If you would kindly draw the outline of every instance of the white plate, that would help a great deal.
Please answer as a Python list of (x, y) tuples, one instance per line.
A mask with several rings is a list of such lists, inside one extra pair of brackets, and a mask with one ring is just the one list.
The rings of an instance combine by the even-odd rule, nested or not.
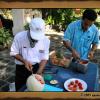
[(73, 81), (77, 80), (82, 84), (83, 88), (82, 90), (78, 89), (76, 90), (79, 91), (86, 91), (87, 87), (87, 83), (84, 81), (80, 79), (76, 78), (73, 78), (66, 80), (64, 84), (64, 88), (68, 91), (73, 91), (68, 89), (68, 85), (69, 85), (71, 81)]

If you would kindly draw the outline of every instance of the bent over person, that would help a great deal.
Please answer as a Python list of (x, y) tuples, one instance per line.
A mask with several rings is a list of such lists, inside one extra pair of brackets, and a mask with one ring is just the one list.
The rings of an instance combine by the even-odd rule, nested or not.
[(28, 31), (24, 31), (20, 32), (15, 36), (12, 44), (11, 49), (10, 55), (15, 57), (16, 69), (15, 83), (16, 91), (17, 91), (25, 84), (28, 77), (30, 75), (33, 73), (37, 74), (42, 75), (43, 71), (44, 68), (46, 64), (49, 57), (49, 52), (50, 40), (46, 37), (44, 33), (45, 33), (45, 23), (43, 19), (39, 18), (35, 18), (33, 19), (32, 19), (29, 25), (29, 29), (30, 28)]
[(97, 45), (99, 41), (99, 32), (97, 28), (94, 24), (95, 21), (97, 17), (97, 15), (95, 11), (91, 9), (86, 9), (83, 13), (82, 18), (79, 20), (73, 22), (69, 24), (64, 34), (63, 42), (66, 48), (69, 49), (70, 52), (71, 50), (73, 58), (75, 59), (79, 59), (88, 60), (88, 58), (89, 56), (91, 60), (92, 59), (95, 51), (97, 49)]

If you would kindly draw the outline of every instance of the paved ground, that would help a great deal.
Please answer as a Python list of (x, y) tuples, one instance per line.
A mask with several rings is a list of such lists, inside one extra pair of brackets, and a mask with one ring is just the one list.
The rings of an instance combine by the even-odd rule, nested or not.
[(11, 83), (15, 81), (14, 77), (15, 79), (15, 68), (14, 59), (13, 58), (9, 56), (9, 50), (7, 49), (5, 50), (0, 52), (0, 91), (8, 91), (9, 86), (8, 88), (9, 83)]
[[(11, 50), (7, 49), (6, 50), (0, 51), (0, 91), (8, 91), (9, 87), (9, 83), (13, 83), (15, 80), (15, 69), (14, 58), (10, 57), (9, 52)], [(55, 30), (49, 30), (49, 32), (47, 27), (47, 30), (46, 35), (50, 38), (51, 42), (50, 50), (52, 50), (54, 48), (59, 49), (62, 45), (62, 38), (63, 34), (61, 31), (60, 33), (53, 31)], [(98, 63), (100, 64), (100, 55), (99, 57), (100, 53), (100, 50), (97, 50), (96, 54), (95, 52), (95, 56), (93, 62)], [(63, 50), (65, 50), (64, 47)]]

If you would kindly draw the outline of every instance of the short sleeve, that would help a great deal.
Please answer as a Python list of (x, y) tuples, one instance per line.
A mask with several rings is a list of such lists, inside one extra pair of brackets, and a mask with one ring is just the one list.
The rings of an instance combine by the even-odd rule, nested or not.
[(73, 32), (74, 32), (74, 25), (72, 23), (70, 24), (69, 25), (64, 33), (63, 40), (66, 41), (71, 41)]
[(10, 55), (12, 56), (16, 56), (14, 55), (19, 54), (19, 43), (17, 37), (15, 36), (12, 44), (11, 47)]
[(99, 42), (99, 34), (100, 34), (98, 30), (97, 30), (93, 40), (92, 44), (98, 44)]
[(45, 45), (44, 50), (45, 48), (44, 52), (41, 57), (41, 60), (48, 60), (49, 58), (49, 53), (50, 41), (49, 39), (46, 39), (44, 43)]

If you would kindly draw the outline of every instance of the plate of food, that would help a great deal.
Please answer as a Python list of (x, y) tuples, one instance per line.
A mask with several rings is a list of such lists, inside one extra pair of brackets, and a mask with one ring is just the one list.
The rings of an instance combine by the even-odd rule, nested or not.
[(87, 83), (83, 80), (76, 78), (72, 78), (67, 80), (66, 80), (64, 84), (64, 88), (68, 91), (72, 92), (85, 91), (87, 90)]
[(58, 81), (56, 80), (52, 80), (51, 79), (50, 84), (58, 84)]

